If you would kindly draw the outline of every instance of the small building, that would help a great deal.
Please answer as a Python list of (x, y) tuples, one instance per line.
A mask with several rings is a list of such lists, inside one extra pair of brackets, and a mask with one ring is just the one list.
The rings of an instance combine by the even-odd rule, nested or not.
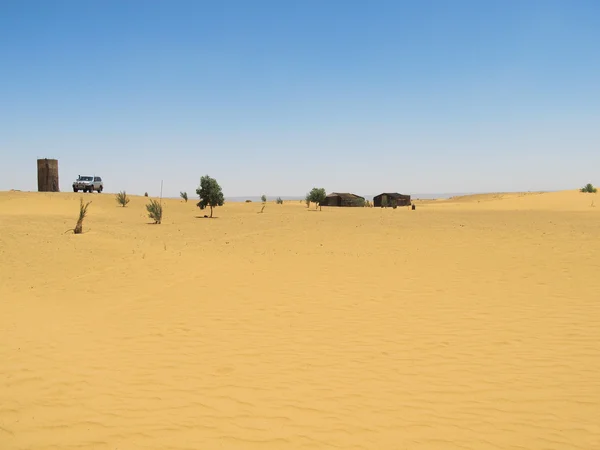
[(364, 206), (365, 201), (364, 197), (359, 196), (355, 194), (347, 193), (335, 193), (335, 192), (326, 196), (325, 200), (321, 206), (332, 206), (345, 207)]
[(383, 193), (373, 197), (373, 207), (380, 207), (384, 204), (387, 204), (387, 206), (393, 206), (394, 202), (398, 206), (411, 206), (411, 199), (410, 195), (405, 195), (397, 193)]
[(39, 192), (59, 192), (59, 181), (58, 160), (45, 158), (43, 159), (37, 159), (38, 189)]

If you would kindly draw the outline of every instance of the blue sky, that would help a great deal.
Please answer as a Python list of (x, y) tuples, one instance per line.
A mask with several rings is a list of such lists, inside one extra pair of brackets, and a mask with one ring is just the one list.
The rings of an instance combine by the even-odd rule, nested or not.
[(108, 191), (158, 194), (162, 178), (166, 196), (178, 195), (180, 189), (193, 193), (203, 173), (218, 178), (226, 196), (261, 195), (301, 195), (316, 186), (368, 195), (384, 191), (431, 193), (571, 189), (589, 182), (600, 183), (600, 2), (594, 0), (412, 1), (260, 1), (163, 1), (156, 0), (52, 1), (0, 1), (0, 189), (36, 190), (36, 158), (59, 158), (61, 190), (66, 191), (77, 174), (100, 174)]

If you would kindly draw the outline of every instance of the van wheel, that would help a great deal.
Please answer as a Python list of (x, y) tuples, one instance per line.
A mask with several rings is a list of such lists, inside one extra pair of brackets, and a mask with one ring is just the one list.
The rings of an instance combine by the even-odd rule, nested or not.
[(73, 190), (76, 194), (78, 191), (78, 189), (77, 188), (73, 188)]

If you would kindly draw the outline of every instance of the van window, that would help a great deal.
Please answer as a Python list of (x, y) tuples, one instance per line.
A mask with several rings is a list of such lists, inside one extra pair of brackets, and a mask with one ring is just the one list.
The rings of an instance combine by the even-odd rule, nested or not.
[(99, 182), (103, 181), (101, 179), (101, 177), (96, 177), (95, 176), (94, 181)]

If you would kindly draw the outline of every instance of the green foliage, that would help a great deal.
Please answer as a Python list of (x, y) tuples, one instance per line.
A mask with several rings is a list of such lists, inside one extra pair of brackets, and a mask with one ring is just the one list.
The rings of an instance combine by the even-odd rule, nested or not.
[(180, 192), (180, 196), (187, 204), (188, 198), (187, 192)]
[(326, 197), (326, 190), (323, 188), (316, 188), (316, 187), (312, 189), (308, 195), (309, 200), (319, 206), (320, 210), (321, 208), (321, 204), (325, 201)]
[(216, 180), (207, 175), (202, 177), (201, 178), (200, 185), (195, 192), (200, 196), (200, 200), (196, 205), (203, 211), (207, 206), (211, 209), (210, 217), (213, 218), (213, 208), (224, 204), (224, 197), (220, 186)]
[(281, 197), (278, 197), (276, 200), (276, 204), (283, 204), (284, 201), (283, 200)]
[(583, 187), (580, 191), (583, 193), (597, 193), (597, 188), (595, 187), (590, 183), (589, 183)]
[(266, 195), (263, 194), (261, 197), (261, 201), (264, 203), (266, 203), (267, 199)]
[(74, 234), (82, 234), (83, 230), (82, 227), (84, 218), (85, 218), (87, 214), (87, 210), (91, 202), (91, 201), (86, 203), (84, 206), (84, 203), (83, 198), (80, 198), (80, 208), (79, 217), (75, 227), (73, 230)]
[(128, 204), (130, 200), (127, 195), (125, 191), (122, 191), (117, 194), (116, 195), (116, 199), (117, 203), (124, 207)]
[(151, 199), (149, 204), (146, 205), (147, 210), (150, 218), (153, 219), (155, 224), (160, 224), (162, 220), (163, 210), (161, 203), (155, 200)]
[(363, 207), (366, 206), (367, 201), (365, 199), (361, 198), (357, 198), (353, 200), (353, 206), (359, 207)]

